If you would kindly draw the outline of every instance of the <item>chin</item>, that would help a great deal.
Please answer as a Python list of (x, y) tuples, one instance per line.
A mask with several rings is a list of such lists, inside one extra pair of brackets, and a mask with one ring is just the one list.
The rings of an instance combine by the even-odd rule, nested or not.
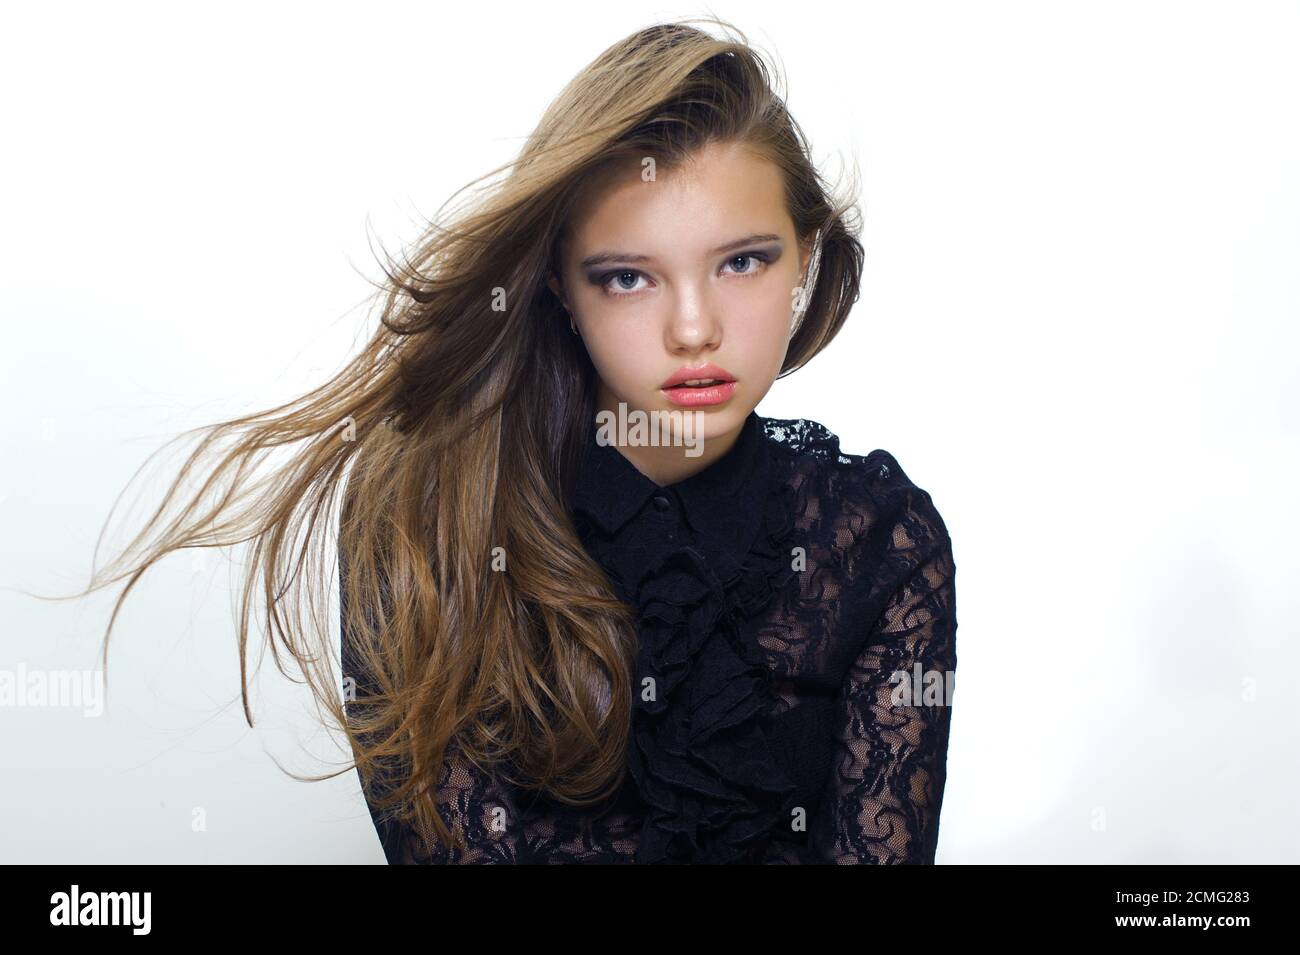
[(694, 409), (678, 409), (687, 411), (696, 410), (703, 412), (702, 417), (698, 419), (701, 423), (704, 440), (719, 438), (735, 431), (741, 427), (752, 409), (748, 405), (734, 399), (721, 406), (705, 407)]

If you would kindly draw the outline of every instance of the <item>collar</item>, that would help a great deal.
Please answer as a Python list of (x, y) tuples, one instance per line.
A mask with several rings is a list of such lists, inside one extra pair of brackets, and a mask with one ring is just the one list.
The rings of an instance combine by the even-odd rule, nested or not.
[(752, 411), (742, 426), (739, 436), (728, 452), (705, 469), (675, 484), (661, 487), (639, 471), (615, 446), (597, 444), (594, 422), (588, 432), (582, 462), (575, 487), (574, 508), (588, 516), (605, 534), (617, 536), (643, 512), (657, 510), (651, 500), (656, 497), (672, 499), (687, 523), (709, 545), (734, 557), (742, 557), (754, 542), (761, 523), (770, 480), (770, 465), (767, 442), (761, 417)]

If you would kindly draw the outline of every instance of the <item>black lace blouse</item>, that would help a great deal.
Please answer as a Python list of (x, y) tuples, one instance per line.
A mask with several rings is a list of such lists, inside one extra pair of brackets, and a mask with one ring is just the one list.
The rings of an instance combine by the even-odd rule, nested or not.
[(508, 788), (453, 759), (443, 768), (438, 811), (468, 848), (447, 851), (437, 840), (372, 816), (390, 863), (934, 863), (944, 787), (956, 657), (955, 562), (947, 529), (928, 493), (912, 483), (892, 455), (881, 449), (864, 456), (841, 452), (836, 435), (812, 421), (767, 419), (752, 412), (729, 453), (685, 481), (662, 488), (640, 473), (615, 447), (597, 444), (593, 427), (572, 504), (575, 523), (588, 552), (605, 568), (620, 598), (638, 612), (640, 638), (626, 784), (609, 805), (581, 810)]

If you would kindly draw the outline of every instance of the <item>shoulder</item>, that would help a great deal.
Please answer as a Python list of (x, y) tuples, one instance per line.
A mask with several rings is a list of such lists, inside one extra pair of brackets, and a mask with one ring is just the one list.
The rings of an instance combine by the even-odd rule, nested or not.
[(775, 460), (783, 465), (784, 478), (794, 484), (803, 510), (810, 508), (820, 515), (821, 521), (832, 521), (880, 558), (892, 553), (896, 559), (904, 553), (923, 559), (951, 544), (948, 529), (929, 491), (913, 482), (894, 454), (879, 447), (863, 455), (843, 450), (839, 437), (819, 422), (808, 419), (781, 419), (758, 416)]

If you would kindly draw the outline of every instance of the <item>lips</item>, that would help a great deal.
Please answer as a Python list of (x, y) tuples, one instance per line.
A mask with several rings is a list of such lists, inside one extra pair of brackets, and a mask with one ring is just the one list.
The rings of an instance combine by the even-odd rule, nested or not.
[(699, 407), (722, 404), (731, 398), (736, 389), (736, 379), (723, 368), (711, 363), (692, 367), (683, 366), (660, 386), (663, 394), (668, 401), (682, 407)]

